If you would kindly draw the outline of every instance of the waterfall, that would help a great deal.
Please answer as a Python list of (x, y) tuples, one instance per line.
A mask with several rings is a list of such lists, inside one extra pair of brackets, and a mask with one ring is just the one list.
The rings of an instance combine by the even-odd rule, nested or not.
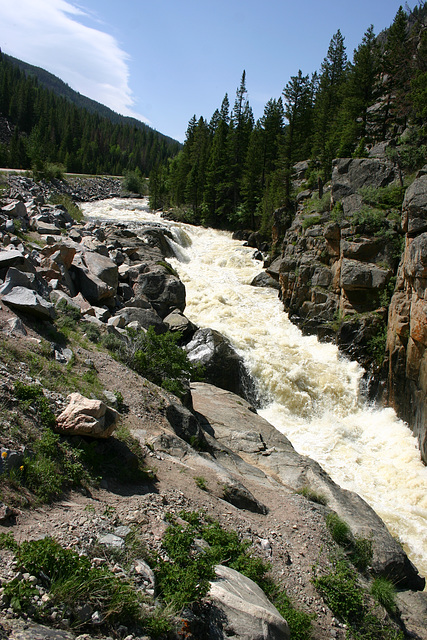
[(171, 261), (186, 286), (187, 298), (186, 316), (201, 328), (210, 327), (219, 331), (228, 338), (244, 361), (258, 387), (262, 408), (257, 412), (288, 437), (297, 451), (316, 460), (341, 487), (357, 492), (366, 500), (384, 521), (393, 535), (400, 540), (411, 559), (422, 574), (427, 575), (427, 468), (421, 462), (416, 440), (412, 433), (390, 408), (381, 408), (367, 402), (360, 394), (360, 382), (363, 372), (359, 365), (341, 356), (334, 345), (321, 343), (313, 336), (303, 336), (300, 330), (290, 322), (274, 289), (251, 287), (252, 278), (262, 270), (260, 263), (253, 259), (254, 250), (243, 246), (226, 232), (168, 222), (151, 213), (143, 201), (114, 200), (84, 204), (85, 215), (94, 218), (137, 223), (142, 221), (161, 222), (169, 227), (173, 235), (176, 258)]

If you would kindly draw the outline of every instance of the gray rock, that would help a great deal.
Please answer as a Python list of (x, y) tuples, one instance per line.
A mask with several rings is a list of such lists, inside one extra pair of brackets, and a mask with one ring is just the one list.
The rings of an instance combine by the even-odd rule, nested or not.
[(240, 379), (242, 367), (242, 363), (241, 359), (234, 350), (226, 338), (217, 331), (209, 328), (197, 330), (190, 342), (185, 346), (189, 360), (193, 363), (203, 366), (206, 380), (224, 389), (239, 393), (241, 389)]
[(13, 218), (24, 218), (27, 214), (27, 209), (25, 204), (21, 201), (14, 201), (4, 206), (1, 210), (9, 216)]
[(174, 332), (180, 332), (184, 338), (188, 339), (193, 336), (197, 328), (183, 313), (178, 310), (174, 310), (169, 314), (165, 317), (163, 321), (169, 331)]
[(14, 267), (10, 267), (6, 274), (5, 280), (3, 284), (0, 288), (0, 295), (4, 295), (8, 293), (15, 287), (22, 287), (35, 290), (36, 289), (35, 280), (35, 274), (25, 272), (21, 271)]
[(160, 317), (165, 318), (174, 308), (184, 312), (186, 301), (185, 287), (177, 275), (173, 275), (165, 268), (161, 266), (155, 266), (150, 271), (139, 274), (136, 281), (133, 285), (134, 294), (136, 298), (142, 297), (148, 299)]
[[(216, 580), (211, 583), (208, 596), (213, 605), (211, 609), (212, 624), (219, 627), (220, 637), (226, 639), (231, 638), (235, 640), (288, 640), (290, 637), (288, 624), (268, 599), (262, 590), (251, 580), (233, 569), (218, 564), (215, 568)], [(217, 622), (215, 625), (215, 609), (221, 611), (227, 623)], [(216, 616), (218, 621), (222, 616)]]
[(342, 262), (340, 283), (342, 288), (350, 291), (357, 289), (379, 289), (383, 288), (389, 279), (391, 274), (390, 270), (382, 269), (375, 264), (367, 263), (363, 263), (357, 260), (352, 260), (345, 258)]
[(137, 322), (139, 329), (147, 329), (151, 326), (153, 326), (156, 333), (165, 333), (166, 327), (161, 318), (153, 308), (141, 308), (128, 306), (117, 311), (116, 316), (124, 319), (126, 327), (132, 323)]
[(7, 268), (13, 266), (18, 266), (24, 264), (25, 258), (21, 251), (14, 249), (7, 250), (0, 250), (0, 269)]
[(206, 433), (214, 437), (219, 446), (215, 453), (223, 466), (236, 464), (229, 455), (221, 455), (220, 447), (225, 447), (239, 455), (236, 445), (239, 441), (238, 434), (249, 431), (258, 432), (269, 455), (263, 455), (265, 451), (244, 452), (245, 462), (251, 465), (251, 471), (241, 466), (241, 471), (254, 478), (256, 470), (261, 470), (268, 476), (274, 478), (283, 485), (296, 491), (307, 485), (326, 497), (328, 506), (347, 522), (354, 536), (373, 539), (373, 558), (372, 565), (375, 573), (387, 577), (403, 588), (422, 590), (425, 585), (425, 579), (421, 578), (401, 547), (393, 538), (382, 521), (368, 504), (357, 494), (340, 488), (315, 461), (297, 453), (288, 439), (265, 420), (251, 410), (250, 405), (239, 397), (229, 392), (204, 383), (192, 383), (191, 387), (194, 408)]
[(416, 235), (421, 233), (427, 231), (427, 175), (418, 176), (406, 191), (402, 207), (402, 228), (410, 235)]
[(110, 533), (105, 535), (98, 538), (98, 543), (110, 547), (122, 549), (125, 545), (125, 541), (119, 536)]
[(56, 314), (54, 306), (49, 302), (48, 302), (33, 290), (22, 287), (14, 287), (10, 292), (3, 296), (3, 302), (9, 306), (16, 310), (42, 319), (53, 320)]
[(252, 286), (261, 287), (270, 287), (280, 291), (280, 285), (278, 281), (272, 277), (269, 273), (265, 272), (261, 272), (261, 273), (254, 277), (251, 283)]

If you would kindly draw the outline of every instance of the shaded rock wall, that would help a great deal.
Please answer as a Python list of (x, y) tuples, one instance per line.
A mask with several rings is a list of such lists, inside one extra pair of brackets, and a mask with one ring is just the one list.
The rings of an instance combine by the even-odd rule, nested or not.
[(427, 168), (423, 168), (406, 192), (402, 210), (402, 227), (405, 233), (405, 246), (397, 276), (396, 288), (389, 307), (386, 358), (384, 365), (387, 377), (387, 400), (402, 418), (407, 421), (418, 438), (423, 461), (427, 463), (427, 262)]

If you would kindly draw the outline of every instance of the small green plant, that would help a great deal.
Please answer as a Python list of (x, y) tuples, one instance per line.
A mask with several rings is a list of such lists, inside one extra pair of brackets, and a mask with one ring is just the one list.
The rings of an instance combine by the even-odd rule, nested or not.
[(70, 216), (77, 222), (81, 222), (83, 219), (83, 212), (73, 199), (67, 194), (54, 193), (50, 196), (49, 201), (52, 204), (60, 205), (64, 206)]
[(367, 345), (367, 349), (369, 353), (377, 364), (379, 366), (381, 365), (384, 359), (385, 355), (387, 339), (387, 327), (383, 325), (378, 330), (368, 341)]
[(371, 595), (392, 615), (396, 613), (397, 609), (395, 600), (396, 590), (392, 582), (383, 577), (378, 577), (373, 582), (370, 591)]
[(208, 491), (208, 487), (206, 479), (202, 476), (196, 476), (198, 477), (194, 477), (195, 483), (198, 488), (204, 491)]
[(332, 512), (327, 515), (326, 519), (326, 523), (332, 537), (337, 544), (344, 546), (350, 543), (351, 539), (351, 533), (350, 528), (347, 523), (340, 518), (335, 512)]
[(62, 300), (55, 306), (59, 314), (55, 321), (56, 327), (65, 333), (78, 330), (78, 324), (81, 318), (81, 310), (67, 303), (66, 300)]
[(313, 490), (309, 486), (304, 486), (296, 492), (303, 496), (310, 501), (318, 504), (325, 505), (327, 504), (327, 500), (325, 496)]
[(304, 218), (302, 222), (302, 226), (303, 230), (305, 230), (320, 223), (321, 221), (321, 216), (319, 215), (310, 215), (312, 216), (304, 217)]
[(52, 428), (56, 423), (56, 418), (50, 407), (49, 403), (43, 392), (43, 389), (38, 385), (31, 384), (26, 385), (18, 380), (15, 384), (14, 391), (16, 398), (20, 400), (27, 409), (31, 406), (35, 407), (37, 412), (38, 417), (42, 426), (48, 428)]

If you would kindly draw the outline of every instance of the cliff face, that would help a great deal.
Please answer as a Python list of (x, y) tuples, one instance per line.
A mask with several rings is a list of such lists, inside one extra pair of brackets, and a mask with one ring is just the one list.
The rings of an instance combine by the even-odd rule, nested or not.
[(423, 168), (406, 192), (402, 210), (402, 227), (405, 233), (405, 246), (397, 275), (396, 288), (391, 300), (388, 317), (387, 344), (385, 366), (387, 377), (387, 399), (403, 419), (407, 421), (418, 438), (423, 461), (427, 464), (427, 403), (426, 399), (427, 385), (427, 205), (427, 168)]
[[(282, 254), (266, 270), (280, 283), (280, 296), (291, 319), (306, 333), (316, 333), (320, 338), (334, 341), (346, 355), (359, 361), (366, 371), (370, 394), (377, 396), (385, 390), (384, 398), (410, 426), (418, 437), (423, 460), (427, 462), (426, 398), (427, 376), (427, 304), (426, 300), (427, 256), (427, 176), (424, 169), (406, 191), (402, 208), (399, 199), (404, 194), (394, 164), (380, 158), (363, 159), (339, 159), (335, 161), (330, 190), (324, 195), (301, 190), (297, 198), (297, 214), (284, 236)], [(301, 176), (304, 168), (298, 167)]]

